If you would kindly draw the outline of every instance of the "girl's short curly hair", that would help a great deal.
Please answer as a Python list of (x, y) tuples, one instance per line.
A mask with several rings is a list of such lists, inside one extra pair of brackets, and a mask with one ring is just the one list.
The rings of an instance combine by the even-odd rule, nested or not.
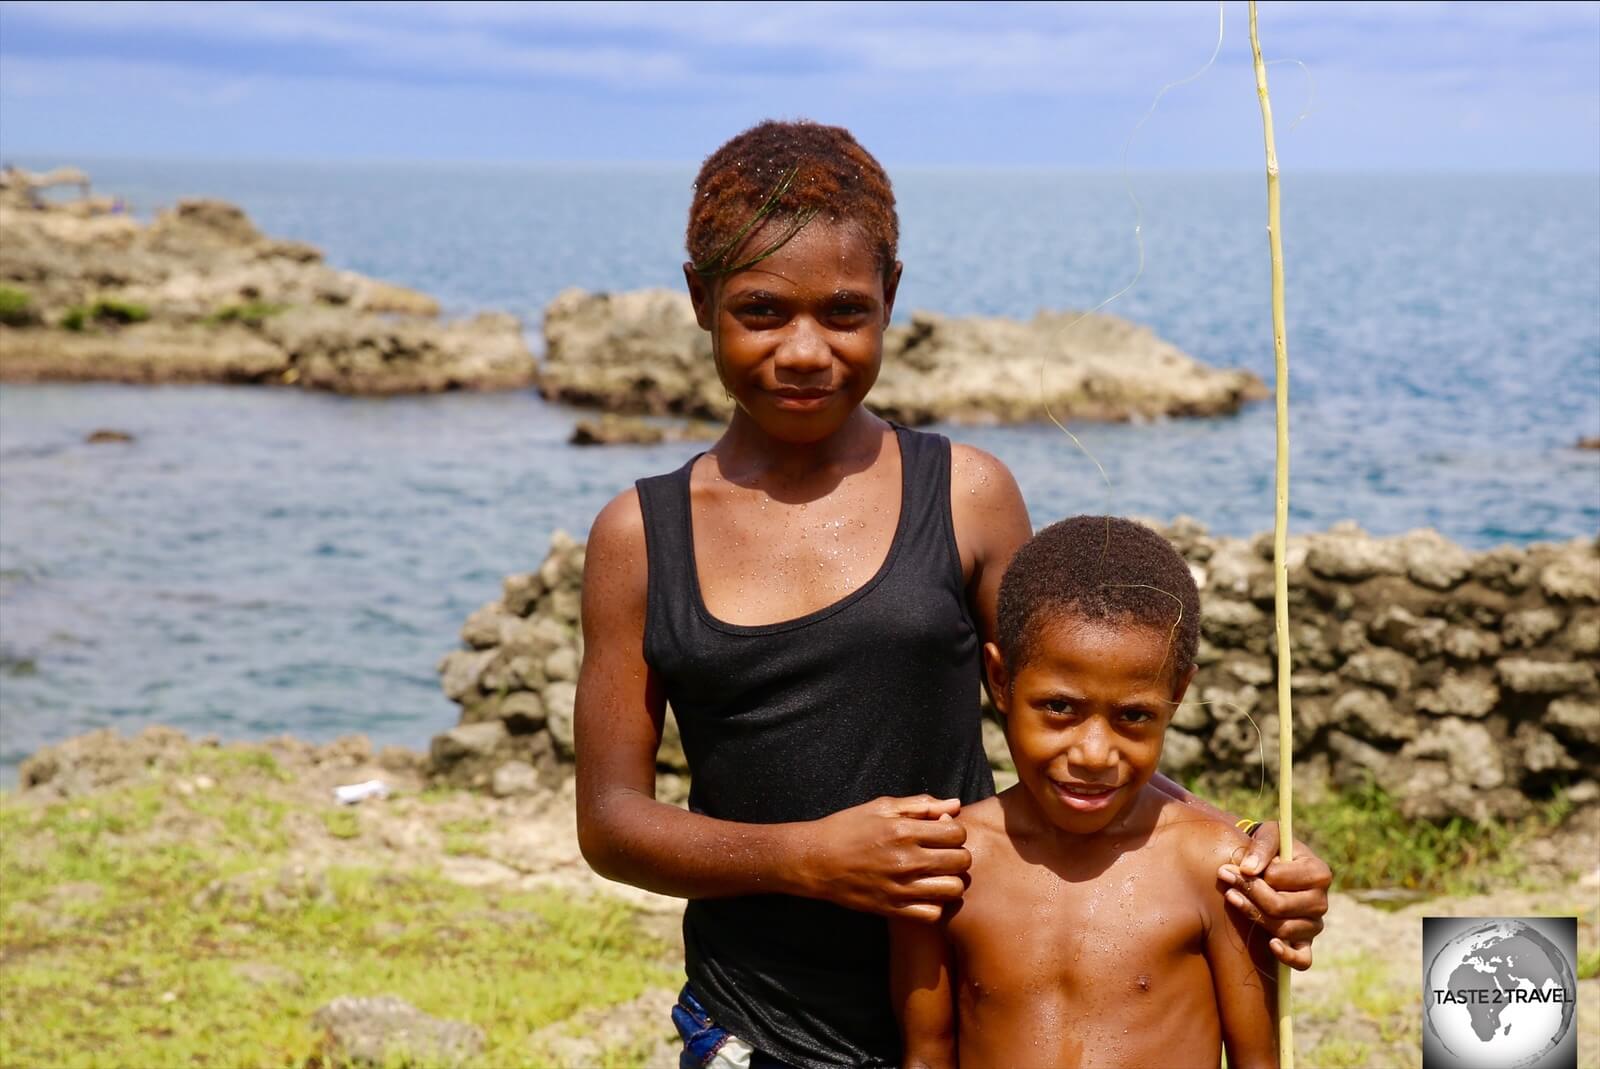
[(1116, 517), (1079, 515), (1045, 527), (1019, 549), (1002, 578), (998, 612), (998, 642), (1012, 673), (1033, 654), (1032, 641), (1046, 616), (1073, 615), (1141, 625), (1172, 634), (1172, 660), (1175, 675), (1182, 675), (1195, 660), (1201, 612), (1197, 585), (1184, 559), (1162, 535), (1139, 523)]
[(724, 274), (739, 252), (741, 231), (752, 232), (751, 221), (768, 217), (790, 224), (789, 237), (807, 219), (818, 215), (831, 222), (847, 222), (861, 230), (886, 276), (897, 260), (898, 222), (892, 185), (882, 166), (846, 129), (803, 120), (788, 122), (767, 120), (731, 138), (705, 160), (695, 180), (686, 233), (686, 248), (691, 264), (704, 275)]

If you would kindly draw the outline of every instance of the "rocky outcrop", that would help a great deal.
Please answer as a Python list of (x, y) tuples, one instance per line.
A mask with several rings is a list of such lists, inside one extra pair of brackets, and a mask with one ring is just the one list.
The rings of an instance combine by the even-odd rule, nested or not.
[(251, 744), (235, 743), (224, 746), (214, 735), (192, 739), (176, 728), (152, 723), (130, 737), (105, 728), (74, 736), (40, 749), (20, 763), (17, 787), (37, 798), (56, 800), (82, 797), (132, 781), (154, 777), (172, 781), (180, 795), (216, 786), (190, 777), (190, 767), (196, 763), (196, 753), (222, 753), (253, 773), (282, 766), (293, 769), (292, 781), (324, 798), (334, 784), (381, 778), (407, 791), (419, 787), (428, 764), (426, 756), (393, 744), (376, 750), (364, 735), (346, 735), (320, 746), (286, 735)]
[[(1407, 815), (1436, 819), (1457, 816), (1480, 821), (1516, 816), (1561, 787), (1577, 802), (1600, 800), (1600, 680), (1600, 550), (1592, 540), (1470, 553), (1428, 530), (1379, 539), (1349, 524), (1289, 541), (1296, 781), (1301, 790), (1352, 788), (1373, 782), (1398, 800)], [(460, 705), (462, 725), (435, 740), (431, 773), (448, 781), (490, 787), (497, 770), (536, 751), (544, 761), (571, 761), (573, 703), (583, 646), (579, 623), (584, 547), (559, 531), (539, 571), (507, 577), (501, 598), (472, 613), (461, 631), (465, 648), (448, 654), (440, 666), (445, 693)], [(1181, 519), (1161, 529), (1189, 562), (1203, 593), (1199, 670), (1165, 740), (1163, 767), (1176, 776), (1251, 784), (1277, 774), (1276, 648), (1270, 538), (1215, 538), (1193, 521)], [(670, 716), (657, 760), (658, 788), (665, 797), (683, 798), (687, 768)], [(990, 724), (984, 740), (993, 766), (1010, 766), (1000, 733)]]
[(143, 226), (106, 197), (55, 204), (38, 198), (29, 183), (8, 170), (0, 178), (0, 381), (228, 382), (289, 384), (344, 393), (379, 394), (524, 387), (535, 379), (535, 365), (515, 318), (494, 313), (459, 322), (439, 322), (437, 302), (424, 294), (326, 265), (317, 248), (262, 235), (238, 207), (216, 200), (185, 200)]
[(578, 419), (569, 440), (570, 444), (583, 446), (628, 444), (652, 445), (670, 441), (709, 441), (718, 438), (724, 429), (721, 425), (698, 421), (691, 421), (666, 424), (604, 412), (598, 419)]
[[(1145, 328), (1111, 316), (1041, 313), (1028, 323), (996, 318), (953, 318), (917, 311), (909, 324), (891, 326), (885, 335), (883, 368), (867, 404), (880, 413), (912, 425), (938, 420), (1009, 423), (1043, 420), (1049, 411), (1059, 418), (1118, 420), (1231, 413), (1246, 402), (1267, 396), (1262, 382), (1249, 371), (1206, 368)], [(540, 385), (548, 398), (631, 413), (680, 414), (721, 420), (732, 410), (711, 360), (709, 336), (698, 328), (686, 296), (661, 289), (611, 294), (567, 290), (546, 308), (544, 329), (546, 352)]]
[(425, 1063), (429, 1065), (454, 1066), (465, 1064), (483, 1051), (486, 1041), (484, 1030), (473, 1024), (430, 1016), (398, 997), (387, 995), (374, 997), (338, 997), (316, 1011), (312, 1024), (323, 1032), (322, 1052), (330, 1065), (379, 1069), (389, 1065)]

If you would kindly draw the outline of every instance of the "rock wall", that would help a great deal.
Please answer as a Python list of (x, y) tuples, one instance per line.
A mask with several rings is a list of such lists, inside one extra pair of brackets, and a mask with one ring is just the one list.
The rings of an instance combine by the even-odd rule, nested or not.
[[(444, 694), (461, 706), (460, 723), (451, 730), (435, 737), (429, 747), (432, 775), (451, 784), (495, 790), (497, 778), (527, 773), (503, 771), (510, 766), (530, 765), (543, 777), (560, 776), (559, 765), (573, 761), (573, 715), (579, 666), (584, 651), (579, 618), (585, 546), (559, 529), (552, 537), (549, 553), (537, 571), (506, 576), (501, 597), (470, 613), (460, 632), (464, 648), (446, 654), (438, 665)], [(658, 796), (679, 802), (687, 796), (687, 767), (670, 714), (658, 760)]]
[[(1027, 323), (997, 318), (952, 318), (917, 311), (909, 324), (891, 326), (885, 335), (883, 368), (867, 404), (879, 413), (911, 425), (943, 420), (984, 423), (1037, 421), (1046, 418), (1045, 399), (1057, 418), (1110, 420), (1231, 413), (1246, 402), (1267, 396), (1263, 383), (1249, 371), (1212, 369), (1198, 363), (1145, 328), (1111, 316), (1043, 312)], [(698, 328), (686, 295), (662, 289), (610, 294), (563, 291), (546, 309), (544, 328), (546, 351), (540, 386), (548, 398), (633, 413), (676, 414), (723, 420), (732, 409), (714, 370), (708, 334)]]
[[(1381, 539), (1342, 524), (1324, 533), (1291, 539), (1289, 552), (1297, 790), (1312, 792), (1378, 783), (1412, 816), (1440, 819), (1455, 815), (1478, 821), (1517, 816), (1561, 786), (1579, 803), (1600, 798), (1600, 679), (1600, 548), (1592, 540), (1470, 553), (1428, 530)], [(466, 648), (448, 654), (439, 665), (446, 694), (462, 706), (461, 725), (432, 742), (433, 774), (455, 783), (488, 787), (507, 762), (533, 763), (548, 777), (572, 754), (572, 713), (583, 643), (578, 628), (584, 547), (559, 531), (539, 571), (505, 578), (503, 596), (472, 613), (461, 631)], [(1199, 671), (1167, 735), (1162, 766), (1174, 776), (1252, 784), (1277, 773), (1276, 647), (1272, 615), (1271, 538), (1214, 538), (1192, 520), (1180, 519), (1160, 529), (1187, 558), (1203, 593)], [(666, 797), (682, 798), (687, 770), (670, 723), (657, 764)], [(997, 770), (1010, 768), (1001, 733), (990, 723), (985, 745)]]
[(497, 313), (451, 323), (437, 322), (438, 304), (427, 295), (326, 265), (317, 248), (262, 235), (238, 207), (216, 200), (185, 200), (146, 226), (127, 215), (108, 197), (52, 204), (37, 197), (25, 175), (0, 170), (0, 278), (8, 311), (0, 325), (0, 381), (238, 382), (287, 384), (346, 393), (378, 394), (523, 387), (532, 384), (537, 367), (514, 317)]

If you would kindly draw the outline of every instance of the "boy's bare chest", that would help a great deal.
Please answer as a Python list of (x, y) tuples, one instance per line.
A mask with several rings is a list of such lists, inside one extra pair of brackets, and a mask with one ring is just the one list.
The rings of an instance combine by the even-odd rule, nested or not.
[(1100, 994), (1125, 988), (1132, 995), (1148, 994), (1175, 978), (1174, 964), (1191, 960), (1200, 965), (1205, 930), (1190, 882), (1165, 865), (1130, 854), (1090, 878), (1066, 878), (1044, 865), (1019, 862), (974, 867), (972, 884), (950, 929), (960, 957), (960, 974), (971, 996), (1027, 999), (1044, 989), (1065, 994)]
[(693, 495), (693, 532), (697, 575), (705, 607), (717, 618), (735, 624), (758, 625), (803, 617), (851, 595), (878, 573), (892, 548), (901, 508), (898, 471), (892, 479), (865, 473), (842, 481), (827, 493), (807, 500), (787, 501), (758, 489), (720, 485)]

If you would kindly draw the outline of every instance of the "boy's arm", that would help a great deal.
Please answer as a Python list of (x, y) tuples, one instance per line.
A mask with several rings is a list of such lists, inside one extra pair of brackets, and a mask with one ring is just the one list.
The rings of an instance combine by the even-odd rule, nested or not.
[(950, 951), (945, 922), (932, 925), (892, 918), (889, 923), (891, 999), (903, 1038), (903, 1069), (954, 1069), (957, 1064), (956, 1023)]
[[(1240, 852), (1243, 856), (1220, 868), (1217, 875), (1225, 885), (1227, 902), (1248, 919), (1266, 928), (1272, 938), (1270, 953), (1295, 969), (1304, 970), (1312, 965), (1312, 942), (1323, 929), (1332, 870), (1303, 843), (1296, 839), (1293, 861), (1278, 860), (1279, 824), (1274, 821), (1262, 823)], [(1159, 772), (1150, 785), (1209, 818), (1232, 827), (1237, 819), (1191, 793)]]
[[(1276, 1069), (1280, 1065), (1276, 1027), (1276, 962), (1268, 944), (1268, 933), (1238, 910), (1224, 907), (1217, 888), (1203, 892), (1207, 917), (1205, 951), (1213, 981), (1228, 1069)], [(1231, 830), (1219, 838), (1209, 856), (1196, 866), (1197, 877), (1203, 879), (1215, 871), (1217, 863), (1245, 844), (1243, 835)]]

